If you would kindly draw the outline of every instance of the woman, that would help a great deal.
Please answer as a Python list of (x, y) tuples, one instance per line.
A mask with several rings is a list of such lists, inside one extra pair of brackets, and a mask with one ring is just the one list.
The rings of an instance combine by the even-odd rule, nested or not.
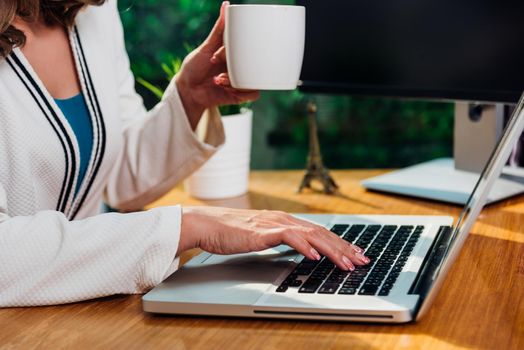
[[(225, 138), (216, 105), (256, 100), (259, 92), (234, 90), (229, 84), (222, 39), (224, 27), (224, 3), (220, 17), (206, 41), (187, 57), (180, 72), (170, 84), (163, 99), (153, 110), (146, 112), (135, 90), (115, 0), (1, 0), (0, 5), (0, 245), (0, 307), (65, 303), (119, 293), (140, 293), (159, 283), (177, 269), (177, 255), (195, 246), (220, 255), (261, 250), (284, 243), (293, 247), (310, 259), (319, 259), (321, 254), (328, 256), (339, 268), (347, 270), (369, 262), (362, 251), (320, 227), (279, 212), (238, 210), (215, 208), (166, 207), (148, 211), (124, 214), (100, 213), (102, 201), (125, 212), (137, 210), (165, 193), (213, 154)], [(200, 142), (193, 132), (204, 114), (207, 122), (205, 139)]]

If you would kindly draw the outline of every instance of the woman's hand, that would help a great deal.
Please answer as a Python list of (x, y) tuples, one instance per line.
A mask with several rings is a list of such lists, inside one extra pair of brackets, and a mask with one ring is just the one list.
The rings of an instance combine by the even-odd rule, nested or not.
[(191, 125), (195, 129), (205, 109), (221, 105), (236, 104), (257, 100), (259, 96), (259, 91), (253, 91), (237, 90), (231, 87), (227, 70), (227, 65), (225, 51), (223, 44), (223, 36), (225, 25), (225, 9), (230, 3), (226, 1), (222, 4), (220, 16), (208, 37), (202, 44), (185, 58), (180, 71), (175, 78), (178, 90)]
[(301, 220), (283, 212), (246, 210), (206, 207), (189, 207), (183, 209), (183, 213), (181, 235), (178, 252), (197, 247), (209, 252), (217, 254), (230, 254), (260, 251), (283, 244), (289, 245), (308, 258), (314, 260), (320, 260), (320, 254), (325, 255), (342, 270), (354, 270), (356, 265), (364, 265), (369, 263), (369, 259), (363, 255), (363, 250), (347, 242), (323, 227)]

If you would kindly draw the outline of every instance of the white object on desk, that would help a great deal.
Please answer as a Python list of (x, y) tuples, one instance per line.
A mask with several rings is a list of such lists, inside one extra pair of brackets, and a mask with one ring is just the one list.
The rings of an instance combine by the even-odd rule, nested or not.
[(252, 122), (253, 114), (252, 110), (247, 109), (243, 109), (242, 113), (223, 117), (224, 130), (226, 138), (225, 144), (198, 170), (189, 177), (185, 182), (185, 189), (192, 196), (199, 199), (208, 200), (224, 199), (242, 195), (247, 192), (250, 167), (251, 144), (252, 138)]

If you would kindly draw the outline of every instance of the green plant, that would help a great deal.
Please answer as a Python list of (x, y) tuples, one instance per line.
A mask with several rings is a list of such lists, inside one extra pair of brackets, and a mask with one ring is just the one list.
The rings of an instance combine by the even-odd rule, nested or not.
[[(171, 58), (169, 62), (165, 62), (161, 64), (161, 68), (165, 74), (167, 81), (171, 81), (181, 68), (183, 60), (180, 58)], [(161, 87), (152, 83), (141, 77), (137, 77), (136, 81), (141, 85), (154, 94), (158, 99), (162, 99), (165, 90)]]
[(158, 84), (163, 77), (162, 71), (159, 67), (159, 62), (169, 62), (172, 57), (184, 57), (187, 53), (187, 48), (181, 42), (195, 48), (205, 39), (217, 18), (221, 4), (221, 0), (118, 0), (120, 14), (125, 30), (126, 46), (129, 53), (133, 72), (138, 76)]

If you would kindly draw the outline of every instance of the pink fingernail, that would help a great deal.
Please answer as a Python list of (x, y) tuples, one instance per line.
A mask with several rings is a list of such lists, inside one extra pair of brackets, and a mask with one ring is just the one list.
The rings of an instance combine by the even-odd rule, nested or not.
[(310, 250), (312, 254), (318, 262), (321, 258), (321, 257), (319, 253), (314, 248), (310, 248), (312, 249)]
[(213, 63), (217, 63), (218, 59), (216, 56), (212, 56), (210, 60), (212, 64)]
[(342, 259), (344, 263), (349, 269), (350, 271), (354, 271), (355, 269), (355, 268), (352, 262), (345, 256), (343, 256)]
[(364, 254), (358, 253), (354, 255), (360, 260), (365, 263), (369, 263), (370, 262), (369, 258), (368, 258), (363, 255)]

